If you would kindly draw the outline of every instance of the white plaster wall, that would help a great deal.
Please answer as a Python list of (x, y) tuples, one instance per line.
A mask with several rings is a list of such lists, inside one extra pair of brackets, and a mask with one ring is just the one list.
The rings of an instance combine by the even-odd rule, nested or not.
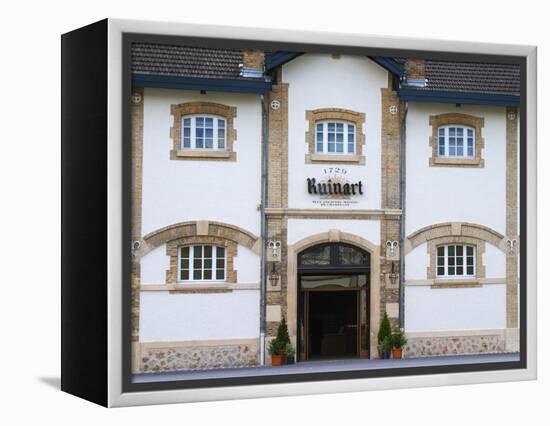
[(287, 233), (288, 244), (293, 244), (307, 237), (317, 234), (329, 231), (331, 229), (337, 229), (341, 231), (359, 236), (368, 240), (374, 244), (380, 245), (380, 222), (376, 220), (342, 220), (320, 219), (291, 219), (288, 219)]
[(380, 207), (381, 189), (380, 171), (381, 167), (381, 88), (387, 87), (387, 71), (365, 57), (343, 55), (338, 59), (334, 59), (328, 54), (305, 54), (291, 61), (283, 66), (283, 82), (289, 84), (288, 152), (289, 188), (288, 200), (290, 208), (317, 208), (311, 201), (319, 198), (307, 193), (306, 179), (309, 177), (322, 178), (329, 164), (305, 164), (305, 154), (309, 152), (305, 137), (308, 125), (305, 115), (306, 110), (322, 108), (343, 108), (366, 113), (366, 118), (364, 127), (365, 141), (362, 152), (366, 157), (366, 165), (341, 165), (334, 166), (347, 169), (347, 175), (352, 182), (362, 181), (365, 188), (363, 195), (351, 198), (359, 202), (350, 207), (356, 209), (374, 209)]
[(166, 245), (163, 244), (148, 253), (140, 259), (141, 284), (156, 284), (161, 285), (165, 284), (166, 278), (166, 272), (169, 268), (170, 257), (166, 255)]
[(406, 331), (432, 331), (482, 329), (500, 329), (506, 327), (506, 286), (502, 284), (492, 284), (477, 288), (451, 289), (432, 289), (428, 286), (408, 286), (405, 290), (405, 325)]
[(405, 280), (422, 280), (427, 279), (427, 269), (429, 265), (429, 256), (427, 252), (427, 244), (425, 243), (416, 247), (407, 254), (405, 258)]
[(506, 254), (496, 247), (491, 244), (487, 243), (485, 245), (485, 252), (483, 255), (483, 262), (486, 267), (486, 278), (503, 278), (503, 283), (505, 283), (506, 273)]
[(253, 338), (259, 336), (259, 290), (238, 290), (230, 293), (208, 294), (172, 294), (165, 292), (142, 292), (140, 304), (140, 341), (144, 342), (224, 339), (245, 338)]
[(238, 248), (238, 255), (234, 259), (234, 268), (237, 272), (237, 282), (249, 284), (260, 282), (260, 277), (261, 257), (246, 247), (239, 245)]
[[(162, 89), (146, 89), (144, 96), (143, 198), (142, 217), (142, 230), (144, 235), (167, 225), (190, 220), (209, 220), (223, 222), (238, 226), (258, 235), (260, 226), (260, 215), (257, 209), (260, 200), (261, 178), (261, 106), (259, 96), (250, 94), (237, 94), (209, 93), (202, 95), (195, 91), (168, 90)], [(173, 118), (170, 113), (170, 105), (190, 101), (203, 101), (214, 102), (237, 107), (237, 116), (234, 121), (234, 126), (237, 132), (234, 149), (237, 153), (237, 161), (207, 161), (169, 160), (173, 142), (170, 136), (170, 128), (173, 124)]]
[[(505, 194), (506, 182), (506, 113), (504, 107), (477, 106), (464, 105), (460, 107), (447, 104), (410, 103), (407, 119), (407, 201), (406, 231), (407, 235), (425, 226), (443, 222), (456, 221), (470, 222), (487, 226), (503, 234), (505, 233), (506, 206)], [(485, 160), (485, 168), (429, 167), (429, 159), (432, 154), (432, 148), (428, 145), (432, 130), (429, 121), (429, 116), (450, 112), (461, 113), (484, 117), (485, 122), (482, 134), (485, 140), (485, 147), (482, 152), (482, 156)]]

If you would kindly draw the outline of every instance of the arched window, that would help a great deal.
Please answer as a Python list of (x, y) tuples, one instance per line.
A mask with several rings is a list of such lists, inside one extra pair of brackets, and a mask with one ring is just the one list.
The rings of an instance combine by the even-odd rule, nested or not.
[(305, 250), (299, 256), (299, 267), (302, 271), (311, 270), (331, 270), (354, 269), (364, 269), (370, 267), (370, 257), (369, 253), (361, 249), (348, 244), (334, 243), (329, 243), (318, 245)]

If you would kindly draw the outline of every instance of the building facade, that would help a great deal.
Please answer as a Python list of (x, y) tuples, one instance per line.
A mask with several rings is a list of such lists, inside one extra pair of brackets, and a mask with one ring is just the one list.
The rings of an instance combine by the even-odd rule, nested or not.
[(286, 320), (298, 361), (331, 357), (378, 358), (377, 331), (385, 312), (395, 329), (404, 327), (408, 340), (405, 357), (518, 351), (518, 209), (519, 69), (513, 65), (457, 63), (428, 60), (305, 53), (210, 49), (135, 43), (132, 48), (133, 95), (132, 100), (132, 329), (133, 371), (140, 372), (256, 365), (270, 362), (265, 349), (282, 319)]

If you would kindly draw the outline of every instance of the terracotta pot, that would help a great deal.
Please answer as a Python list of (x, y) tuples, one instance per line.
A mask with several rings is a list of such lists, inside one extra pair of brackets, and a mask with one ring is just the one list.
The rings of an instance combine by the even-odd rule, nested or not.
[(286, 363), (286, 355), (272, 355), (271, 358), (271, 364), (274, 366), (285, 365)]
[(397, 359), (402, 359), (403, 355), (403, 349), (401, 348), (394, 348), (391, 350), (392, 356), (392, 358)]

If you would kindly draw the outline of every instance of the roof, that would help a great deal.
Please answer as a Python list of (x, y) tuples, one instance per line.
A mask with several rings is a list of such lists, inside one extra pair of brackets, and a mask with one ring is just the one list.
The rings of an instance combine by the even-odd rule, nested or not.
[(425, 60), (425, 73), (427, 81), (427, 85), (426, 89), (465, 92), (470, 92), (519, 96), (520, 92), (520, 65), (508, 64), (474, 63), (468, 62), (457, 62)]
[[(263, 77), (242, 77), (241, 66), (243, 62), (243, 49), (220, 49), (148, 43), (132, 43), (132, 70), (134, 83), (154, 87), (186, 88), (211, 90), (264, 93), (269, 89), (269, 82)], [(425, 60), (425, 77), (427, 81), (425, 86), (407, 85), (405, 66), (406, 58), (394, 57), (373, 57), (371, 59), (398, 77), (402, 82), (400, 93), (403, 100), (509, 105), (519, 105), (520, 83), (520, 66), (513, 64), (504, 64)], [(301, 55), (300, 52), (268, 51), (265, 56), (267, 72)]]
[(174, 89), (266, 94), (270, 88), (270, 82), (262, 76), (245, 77), (241, 75), (243, 59), (243, 49), (220, 49), (149, 43), (132, 43), (131, 56), (132, 81), (135, 86)]
[(131, 51), (132, 55), (132, 73), (137, 74), (183, 76), (187, 77), (210, 78), (245, 79), (240, 74), (240, 66), (243, 62), (243, 51), (239, 49), (223, 49), (201, 48), (160, 44), (140, 43), (133, 43)]

